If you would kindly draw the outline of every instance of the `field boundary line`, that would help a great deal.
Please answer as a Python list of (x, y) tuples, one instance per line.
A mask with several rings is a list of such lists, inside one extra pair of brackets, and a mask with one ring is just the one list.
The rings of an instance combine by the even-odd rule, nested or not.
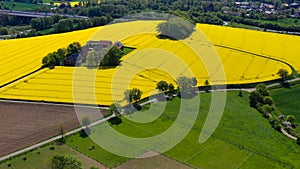
[(208, 149), (212, 146), (220, 142), (221, 141), (223, 140), (219, 139), (215, 141), (204, 148), (195, 153), (191, 156), (184, 160), (183, 162), (186, 163), (198, 155), (202, 152)]
[(242, 162), (238, 165), (236, 169), (239, 169), (250, 157), (254, 152), (251, 152)]
[(41, 67), (42, 68), (39, 68), (35, 70), (20, 77), (11, 81), (0, 86), (0, 90), (1, 89), (9, 85), (19, 81), (22, 79), (23, 79), (29, 76), (39, 72), (39, 71), (45, 69)]

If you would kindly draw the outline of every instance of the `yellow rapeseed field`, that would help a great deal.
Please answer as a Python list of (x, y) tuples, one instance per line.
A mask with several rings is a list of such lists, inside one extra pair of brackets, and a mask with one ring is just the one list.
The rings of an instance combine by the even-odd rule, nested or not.
[[(157, 81), (164, 80), (175, 85), (175, 79), (181, 76), (196, 77), (201, 87), (207, 79), (212, 84), (242, 84), (272, 80), (279, 77), (275, 74), (281, 67), (291, 72), (290, 67), (283, 63), (269, 58), (276, 58), (288, 62), (295, 67), (297, 71), (300, 70), (300, 60), (294, 55), (299, 52), (288, 51), (296, 48), (300, 41), (299, 37), (217, 26), (198, 24), (196, 32), (190, 37), (182, 41), (176, 41), (157, 38), (156, 25), (162, 21), (137, 21), (133, 22), (114, 24), (103, 27), (96, 33), (97, 28), (87, 30), (55, 35), (0, 42), (1, 55), (6, 61), (1, 60), (0, 63), (4, 68), (0, 77), (2, 85), (9, 82), (40, 67), (42, 56), (74, 41), (85, 43), (91, 35), (91, 40), (103, 40), (120, 41), (126, 46), (138, 48), (122, 58), (121, 67), (101, 70), (84, 68), (58, 67), (52, 70), (44, 69), (25, 78), (0, 89), (0, 97), (9, 99), (40, 100), (48, 101), (108, 105), (115, 101), (122, 101), (124, 97), (124, 91), (133, 87), (141, 89), (143, 93), (142, 98), (159, 92), (155, 89)], [(5, 48), (4, 44), (15, 47)], [(224, 69), (225, 79), (221, 77)], [(285, 44), (284, 49), (279, 46)], [(212, 42), (208, 42), (205, 36)], [(15, 61), (8, 65), (9, 61)], [(73, 89), (78, 92), (73, 93)]]
[(8, 83), (12, 81), (36, 70), (42, 66), (41, 61), (44, 56), (51, 52), (55, 51), (59, 48), (65, 47), (72, 42), (77, 41), (82, 44), (86, 42), (90, 36), (92, 36), (95, 31), (100, 29), (98, 28), (93, 28), (84, 30), (66, 33), (35, 37), (19, 39), (7, 40), (0, 41), (0, 58), (1, 56), (0, 65), (1, 69), (0, 76), (0, 85)]

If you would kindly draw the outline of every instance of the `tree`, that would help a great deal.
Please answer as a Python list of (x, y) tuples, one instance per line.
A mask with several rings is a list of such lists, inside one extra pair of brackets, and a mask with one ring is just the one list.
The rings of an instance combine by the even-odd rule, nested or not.
[(261, 108), (262, 113), (266, 116), (268, 117), (269, 115), (273, 110), (271, 106), (269, 105), (263, 105)]
[(54, 69), (56, 64), (56, 59), (50, 54), (49, 54), (42, 59), (42, 63), (44, 67), (49, 67), (50, 69)]
[(197, 79), (194, 77), (192, 77), (191, 80), (191, 84), (193, 87), (197, 86)]
[(121, 105), (118, 103), (114, 103), (110, 105), (109, 110), (110, 114), (114, 114), (117, 118), (118, 117), (121, 115), (120, 108), (121, 110)]
[(64, 32), (71, 31), (73, 28), (73, 20), (71, 19), (60, 19), (62, 20), (58, 20), (60, 21), (54, 25), (54, 31), (57, 32)]
[(133, 102), (132, 101), (132, 99), (131, 95), (130, 90), (125, 90), (124, 93), (124, 97), (125, 95), (124, 100), (127, 101), (129, 103)]
[(279, 75), (280, 76), (282, 81), (285, 81), (287, 79), (288, 75), (288, 71), (284, 69), (279, 69), (277, 73), (277, 75)]
[(76, 157), (68, 155), (64, 156), (60, 155), (56, 155), (52, 158), (51, 163), (51, 168), (54, 169), (82, 169), (82, 165), (81, 161), (76, 158)]
[(196, 78), (193, 77), (191, 78), (186, 77), (182, 76), (183, 77), (179, 77), (177, 80), (178, 85), (182, 93), (183, 92), (187, 92), (192, 91), (190, 90), (194, 88), (193, 87), (197, 85), (197, 82)]
[(257, 91), (252, 91), (250, 94), (249, 98), (250, 102), (250, 106), (256, 108), (257, 108), (257, 106), (258, 104), (263, 102), (263, 96)]
[(256, 85), (256, 90), (260, 95), (264, 97), (265, 96), (269, 96), (269, 93), (265, 84), (259, 83), (261, 84)]
[(134, 88), (130, 90), (127, 90), (124, 92), (125, 98), (126, 101), (130, 103), (134, 101), (136, 101), (135, 103), (137, 106), (137, 101), (139, 101), (142, 95), (142, 91), (140, 89)]
[(69, 44), (67, 48), (67, 56), (69, 56), (75, 53), (79, 53), (81, 49), (81, 46), (79, 42), (74, 42), (70, 44)]
[(291, 115), (287, 115), (286, 117), (286, 121), (291, 122), (289, 123), (294, 123), (295, 119), (296, 119), (295, 116)]
[(243, 97), (243, 94), (241, 90), (240, 90), (238, 95), (239, 97)]
[(33, 18), (33, 20), (32, 18), (30, 22), (31, 28), (38, 30), (42, 30), (43, 29), (43, 25), (40, 18)]
[(66, 57), (67, 53), (67, 50), (65, 48), (61, 48), (59, 49), (58, 49), (56, 53), (57, 53), (60, 59), (61, 60), (62, 60)]
[(263, 99), (263, 103), (268, 105), (272, 106), (273, 102), (273, 101), (272, 97), (268, 96), (265, 96)]
[(134, 88), (131, 90), (132, 101), (135, 101), (137, 104), (137, 101), (139, 101), (142, 95), (142, 91), (140, 89)]
[(105, 67), (108, 66), (117, 66), (119, 65), (121, 61), (120, 60), (122, 56), (122, 52), (118, 47), (114, 46), (108, 50), (104, 56), (105, 57), (101, 60), (100, 65), (101, 66)]
[(182, 92), (183, 91), (187, 89), (190, 89), (192, 86), (192, 82), (190, 78), (186, 77), (182, 77), (184, 76), (180, 77), (177, 79), (178, 86), (181, 88)]
[(92, 124), (91, 123), (91, 121), (89, 117), (88, 116), (84, 116), (81, 118), (81, 122), (82, 126), (85, 126), (83, 127), (88, 128), (88, 125)]
[(173, 94), (175, 90), (175, 88), (173, 84), (171, 82), (168, 86), (168, 89), (171, 94)]
[(84, 127), (81, 131), (80, 135), (83, 137), (85, 137), (91, 134), (91, 132), (88, 126), (89, 125), (91, 124), (91, 121), (89, 117), (87, 116), (83, 116), (81, 119), (81, 125)]
[(94, 68), (99, 66), (99, 60), (95, 51), (93, 50), (89, 51), (88, 52), (88, 53), (86, 57), (86, 64), (88, 68)]
[(173, 39), (184, 39), (188, 37), (194, 30), (195, 25), (181, 18), (175, 17), (177, 18), (172, 18), (165, 22), (160, 23), (157, 27), (157, 31), (160, 32), (161, 35), (166, 36)]
[(0, 35), (8, 35), (9, 31), (8, 28), (4, 27), (1, 27), (0, 30)]
[(159, 91), (166, 92), (169, 88), (169, 86), (167, 82), (162, 80), (163, 81), (159, 81), (157, 84), (157, 85), (156, 89), (161, 90)]
[(64, 130), (63, 124), (61, 124), (60, 127), (60, 133), (61, 137), (58, 141), (63, 144), (64, 142), (65, 144)]

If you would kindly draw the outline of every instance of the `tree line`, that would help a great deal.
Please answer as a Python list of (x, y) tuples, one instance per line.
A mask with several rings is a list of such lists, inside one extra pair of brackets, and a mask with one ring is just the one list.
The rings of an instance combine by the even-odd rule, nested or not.
[(54, 66), (59, 66), (63, 65), (63, 62), (67, 57), (73, 55), (71, 54), (79, 53), (81, 49), (81, 46), (79, 42), (74, 42), (70, 44), (69, 44), (67, 48), (61, 48), (54, 52), (50, 53), (43, 57), (42, 62), (43, 67), (50, 67), (48, 68), (53, 69), (56, 67)]
[[(63, 65), (71, 66), (75, 66), (76, 59), (81, 60), (85, 60), (81, 64), (81, 66), (85, 66), (89, 68), (107, 68), (114, 67), (119, 65), (121, 61), (120, 60), (123, 55), (123, 52), (118, 47), (114, 46), (115, 45), (103, 49), (99, 51), (92, 50), (88, 52), (87, 56), (83, 56), (80, 54), (82, 47), (80, 43), (78, 42), (73, 42), (66, 47), (68, 48), (61, 48), (54, 52), (49, 53), (45, 56), (43, 57), (42, 62), (43, 66), (41, 67), (49, 67), (50, 69), (54, 69), (56, 65), (57, 66), (65, 66)], [(75, 63), (68, 64), (64, 61), (69, 57), (73, 56), (76, 55), (75, 61), (72, 61)]]

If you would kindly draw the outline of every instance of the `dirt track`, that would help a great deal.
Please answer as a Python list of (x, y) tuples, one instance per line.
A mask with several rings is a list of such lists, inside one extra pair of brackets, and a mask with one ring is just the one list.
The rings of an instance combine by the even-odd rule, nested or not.
[[(42, 141), (59, 134), (62, 126), (63, 126), (64, 131), (70, 130), (80, 126), (80, 124), (73, 106), (68, 106), (46, 105), (27, 103), (20, 103), (0, 102), (0, 156), (2, 156), (15, 151), (22, 148), (32, 145), (35, 143)], [(101, 116), (97, 110), (93, 108), (81, 108), (79, 109), (88, 114), (89, 114), (92, 120), (96, 120)]]

